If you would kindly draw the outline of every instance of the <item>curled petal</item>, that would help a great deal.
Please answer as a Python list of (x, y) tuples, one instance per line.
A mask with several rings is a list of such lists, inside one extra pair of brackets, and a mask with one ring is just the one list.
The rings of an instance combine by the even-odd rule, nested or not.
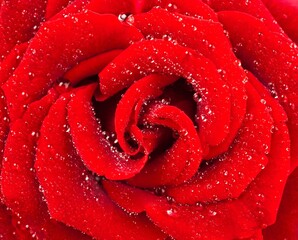
[[(81, 61), (110, 50), (125, 48), (134, 40), (139, 40), (143, 36), (134, 28), (118, 21), (117, 17), (110, 15), (100, 15), (93, 12), (85, 12), (61, 19), (50, 21), (44, 24), (30, 43), (28, 48), (20, 64), (11, 78), (7, 81), (3, 87), (8, 103), (9, 112), (12, 122), (21, 115), (27, 107), (26, 105), (44, 96), (51, 86), (56, 82), (72, 67)], [(121, 38), (116, 37), (121, 34)]]
[[(129, 132), (130, 128), (134, 128), (134, 132), (137, 131), (142, 131), (139, 129), (137, 130), (138, 126), (137, 125), (139, 121), (143, 105), (146, 105), (148, 100), (155, 98), (162, 95), (162, 91), (164, 87), (176, 81), (177, 77), (172, 76), (156, 75), (152, 74), (134, 83), (125, 93), (118, 104), (116, 109), (115, 116), (115, 131), (117, 135), (118, 140), (121, 147), (126, 153), (131, 154), (136, 154), (138, 151), (138, 149), (132, 149), (124, 135)], [(142, 137), (138, 138), (135, 136), (133, 136), (136, 140), (141, 141), (144, 143)], [(148, 151), (149, 146), (142, 146)]]
[(15, 230), (15, 229), (12, 223), (12, 217), (10, 212), (8, 211), (6, 206), (2, 204), (0, 204), (0, 237), (1, 235), (3, 239), (15, 240), (17, 238), (14, 236)]
[(162, 239), (166, 236), (143, 215), (130, 216), (112, 202), (103, 190), (97, 178), (88, 171), (77, 154), (72, 142), (68, 129), (67, 116), (67, 105), (70, 99), (70, 95), (64, 95), (53, 105), (43, 124), (41, 131), (41, 137), (38, 142), (37, 151), (37, 157), (35, 165), (39, 181), (43, 188), (45, 197), (48, 204), (50, 214), (54, 218), (78, 229), (98, 239), (114, 239), (120, 236), (126, 239), (138, 239), (141, 235), (146, 239)]
[[(88, 168), (92, 171), (107, 178), (116, 180), (129, 178), (140, 172), (147, 160), (147, 155), (140, 156), (140, 159), (134, 160), (130, 159), (126, 153), (119, 152), (105, 137), (100, 127), (100, 125), (95, 118), (95, 114), (92, 109), (91, 99), (95, 89), (95, 85), (91, 85), (84, 88), (78, 89), (74, 95), (68, 106), (68, 116), (71, 134), (76, 148), (79, 154)], [(83, 112), (84, 118), (80, 117)]]
[[(292, 169), (294, 169), (298, 162), (298, 112), (295, 110), (298, 104), (298, 50), (294, 47), (294, 43), (283, 35), (273, 32), (263, 23), (259, 20), (246, 14), (238, 12), (227, 12), (219, 12), (219, 18), (229, 33), (232, 44), (235, 46), (237, 55), (242, 61), (248, 70), (249, 70), (264, 84), (271, 90), (272, 95), (276, 96), (288, 115), (288, 125), (291, 138), (291, 149)], [(242, 26), (248, 26), (244, 29)]]
[(181, 186), (174, 187), (167, 190), (167, 193), (177, 201), (184, 203), (208, 202), (214, 200), (220, 201), (229, 198), (238, 198), (247, 187), (266, 166), (268, 161), (266, 154), (270, 153), (271, 137), (271, 132), (273, 125), (272, 119), (266, 110), (266, 106), (261, 101), (261, 99), (251, 85), (247, 85), (247, 89), (248, 97), (246, 117), (242, 125), (234, 142), (231, 146), (228, 152), (214, 162), (211, 166), (207, 166), (206, 169), (202, 169), (192, 181)]
[(12, 124), (10, 133), (6, 142), (6, 149), (4, 155), (4, 159), (1, 175), (1, 185), (6, 206), (8, 206), (14, 214), (20, 217), (22, 226), (29, 232), (39, 238), (55, 238), (59, 237), (65, 239), (70, 236), (74, 239), (90, 239), (78, 231), (60, 223), (56, 222), (50, 218), (47, 211), (47, 207), (43, 199), (42, 193), (35, 174), (34, 167), (36, 142), (39, 137), (39, 131), (43, 120), (48, 113), (49, 109), (58, 96), (56, 90), (51, 90), (48, 95), (40, 100), (31, 104), (23, 117)]
[(298, 211), (297, 207), (298, 195), (297, 189), (298, 175), (298, 168), (292, 172), (287, 181), (282, 200), (279, 208), (276, 222), (271, 226), (270, 226), (263, 231), (264, 237), (265, 240), (275, 239), (279, 240), (284, 239), (295, 239), (298, 234)]
[[(181, 45), (194, 49), (202, 54), (213, 62), (225, 83), (229, 87), (231, 94), (231, 117), (229, 126), (227, 126), (228, 135), (224, 141), (217, 146), (210, 146), (209, 153), (205, 158), (211, 158), (220, 154), (228, 150), (229, 147), (236, 135), (244, 118), (245, 110), (245, 91), (244, 84), (247, 80), (239, 60), (233, 54), (229, 39), (226, 36), (222, 27), (218, 22), (208, 21), (204, 20), (171, 13), (162, 9), (153, 9), (147, 13), (135, 15), (132, 19), (128, 18), (127, 21), (141, 30), (145, 37), (155, 38), (159, 39), (164, 38), (180, 44)], [(160, 22), (159, 17), (164, 20)]]
[(271, 30), (280, 33), (282, 33), (281, 29), (277, 23), (275, 22), (273, 17), (264, 4), (262, 0), (233, 0), (229, 1), (213, 0), (203, 0), (209, 4), (211, 8), (218, 12), (221, 11), (235, 11), (248, 14), (257, 18), (264, 22)]
[(6, 82), (8, 78), (12, 75), (14, 71), (18, 66), (28, 46), (28, 42), (19, 45), (16, 45), (1, 63), (0, 72), (0, 83), (1, 85)]
[(118, 55), (123, 51), (121, 50), (113, 50), (98, 55), (81, 62), (67, 72), (63, 77), (66, 81), (69, 81), (72, 85), (76, 85), (77, 84), (81, 81), (89, 77), (96, 75)]
[(0, 10), (0, 37), (1, 41), (0, 50), (0, 59), (4, 58), (14, 47), (17, 44), (23, 43), (29, 41), (33, 37), (40, 25), (44, 16), (46, 1), (33, 0), (23, 1), (8, 0), (2, 2)]
[(151, 124), (155, 124), (165, 126), (177, 131), (179, 137), (170, 149), (169, 149), (155, 159), (154, 159), (145, 166), (141, 173), (132, 178), (127, 182), (143, 187), (153, 187), (168, 184), (179, 184), (191, 178), (197, 171), (202, 159), (202, 151), (200, 141), (192, 122), (184, 112), (177, 108), (172, 106), (156, 106), (155, 108), (151, 109), (146, 117), (147, 121)]
[(293, 0), (262, 0), (279, 24), (287, 34), (290, 38), (298, 44), (298, 33), (297, 29), (298, 21), (298, 5), (297, 1)]
[[(200, 133), (209, 145), (215, 145), (223, 141), (228, 133), (226, 129), (230, 121), (230, 108), (231, 108), (229, 88), (224, 83), (215, 66), (210, 60), (199, 54), (197, 54), (190, 49), (179, 46), (167, 41), (159, 40), (153, 41), (145, 41), (139, 42), (131, 46), (121, 54), (99, 74), (100, 84), (100, 91), (97, 97), (100, 100), (106, 99), (125, 88), (144, 76), (154, 73), (169, 75), (180, 76), (184, 78), (190, 83), (197, 95), (195, 102), (201, 99), (197, 121), (200, 127)], [(127, 70), (125, 71), (121, 70), (124, 66)]]

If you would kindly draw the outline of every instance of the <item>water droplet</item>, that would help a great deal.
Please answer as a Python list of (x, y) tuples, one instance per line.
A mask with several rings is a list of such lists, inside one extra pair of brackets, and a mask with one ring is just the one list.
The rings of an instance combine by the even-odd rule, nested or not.
[(176, 210), (172, 208), (169, 209), (165, 212), (170, 216), (174, 216), (176, 212)]
[(122, 22), (126, 20), (128, 16), (128, 14), (122, 13), (118, 15), (118, 20)]
[(212, 210), (209, 210), (210, 215), (212, 216), (216, 216), (217, 214), (217, 212)]

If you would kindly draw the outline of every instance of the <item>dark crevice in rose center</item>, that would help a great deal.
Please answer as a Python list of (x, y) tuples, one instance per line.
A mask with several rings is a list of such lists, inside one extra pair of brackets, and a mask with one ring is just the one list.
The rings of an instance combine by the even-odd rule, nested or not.
[(173, 145), (177, 138), (176, 138), (172, 129), (161, 126), (155, 126), (159, 128), (161, 133), (163, 133), (158, 136), (158, 143), (156, 147), (150, 155), (148, 162), (150, 161), (154, 161), (155, 158), (164, 152), (168, 149)]
[[(158, 125), (151, 125), (144, 121), (144, 115), (149, 112), (151, 106), (158, 103), (175, 106), (185, 112), (185, 113), (192, 121), (196, 128), (197, 124), (195, 120), (197, 109), (197, 104), (194, 99), (195, 94), (191, 85), (182, 78), (174, 83), (168, 86), (163, 90), (163, 94), (159, 97), (155, 99), (149, 99), (144, 102), (137, 124), (138, 128), (144, 131), (150, 131), (152, 135), (157, 141), (153, 150), (150, 154), (149, 161), (150, 161), (163, 152), (171, 147), (179, 136), (175, 131), (166, 127)], [(115, 95), (103, 101), (97, 101), (92, 98), (92, 102), (94, 109), (96, 118), (99, 120), (101, 129), (105, 134), (107, 140), (121, 152), (123, 151), (119, 145), (115, 131), (115, 114), (117, 105), (127, 90), (123, 90)], [(127, 142), (132, 149), (136, 150), (140, 147), (140, 143), (137, 140), (128, 130), (124, 135)], [(93, 82), (98, 76), (93, 76), (82, 81), (76, 87), (82, 86)], [(141, 147), (136, 155), (132, 155), (132, 159), (136, 159), (144, 154)]]
[(75, 85), (74, 87), (77, 88), (88, 85), (93, 83), (97, 83), (98, 81), (98, 76), (91, 76), (89, 77), (88, 77), (84, 79)]
[(138, 143), (137, 140), (133, 137), (135, 136), (133, 136), (128, 132), (126, 132), (125, 135), (126, 142), (130, 145), (130, 147), (134, 149), (138, 149), (139, 145), (138, 147)]
[(115, 129), (114, 122), (116, 108), (119, 101), (120, 101), (124, 91), (123, 91), (109, 98), (104, 101), (96, 101), (94, 98), (92, 102), (93, 105), (96, 118), (100, 120), (101, 127), (102, 131), (104, 131), (111, 134), (115, 133)]
[(118, 142), (117, 137), (115, 130), (114, 121), (117, 104), (120, 100), (123, 93), (124, 92), (121, 92), (117, 94), (106, 100), (101, 102), (97, 101), (93, 98), (92, 101), (93, 109), (94, 107), (95, 117), (99, 120), (100, 124), (101, 130), (104, 134), (106, 138), (111, 144), (113, 146), (119, 151), (122, 151)]
[(185, 113), (193, 122), (196, 125), (195, 117), (197, 112), (197, 105), (195, 101), (194, 100), (195, 93), (191, 85), (184, 80), (186, 79), (180, 78), (179, 80), (172, 84), (168, 86), (164, 89), (163, 94), (160, 98), (160, 99), (164, 99), (164, 101), (169, 102), (169, 105), (171, 105), (175, 106), (185, 112)]
[[(199, 106), (199, 95), (195, 93), (192, 85), (187, 82), (183, 77), (162, 89), (162, 93), (160, 96), (153, 98), (150, 96), (141, 97), (141, 112), (136, 116), (136, 109), (127, 109), (127, 114), (129, 114), (129, 121), (127, 125), (124, 125), (125, 131), (123, 136), (127, 144), (131, 149), (131, 153), (128, 153), (119, 140), (118, 132), (115, 127), (116, 111), (124, 100), (129, 90), (125, 89), (110, 97), (104, 100), (97, 100), (94, 95), (90, 101), (94, 110), (95, 116), (98, 122), (98, 128), (116, 151), (120, 153), (124, 152), (130, 155), (130, 161), (137, 161), (148, 154), (147, 164), (151, 164), (160, 161), (159, 157), (172, 148), (175, 144), (181, 133), (179, 133), (174, 129), (157, 124), (153, 124), (146, 121), (146, 115), (150, 114), (156, 106), (172, 106), (184, 112), (191, 121), (195, 128), (198, 128), (197, 118)], [(99, 80), (97, 74), (79, 81), (75, 86), (69, 86), (70, 89), (75, 89), (83, 87), (90, 84), (98, 83)], [(154, 187), (145, 188), (156, 195)], [(142, 137), (133, 135), (140, 131)], [(101, 184), (101, 176), (94, 176), (99, 179), (99, 184)], [(171, 197), (165, 196), (170, 203), (172, 201)], [(129, 108), (134, 108), (134, 104), (128, 104)], [(141, 96), (135, 96), (136, 99)]]

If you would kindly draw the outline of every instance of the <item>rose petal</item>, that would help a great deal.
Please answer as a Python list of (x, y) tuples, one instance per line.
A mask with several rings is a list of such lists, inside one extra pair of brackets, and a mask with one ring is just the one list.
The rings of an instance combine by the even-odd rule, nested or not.
[(85, 5), (89, 4), (90, 0), (74, 0), (63, 9), (55, 15), (49, 20), (53, 20), (62, 19), (66, 16), (72, 16), (77, 14), (83, 12), (83, 10), (88, 10), (84, 8), (87, 6)]
[[(30, 43), (29, 48), (26, 52), (22, 61), (12, 77), (7, 81), (3, 87), (8, 103), (9, 111), (12, 122), (23, 113), (26, 105), (41, 98), (51, 86), (55, 82), (61, 78), (67, 70), (81, 61), (97, 55), (100, 53), (116, 49), (120, 49), (128, 46), (130, 41), (140, 39), (142, 36), (135, 28), (119, 22), (115, 16), (109, 15), (101, 15), (91, 12), (86, 12), (45, 23)], [(121, 34), (121, 38), (117, 37)]]
[[(57, 97), (57, 93), (53, 90), (48, 96), (30, 106), (28, 110), (22, 119), (19, 119), (11, 126), (10, 133), (7, 139), (5, 148), (3, 164), (1, 174), (1, 185), (5, 200), (5, 204), (11, 208), (14, 212), (22, 215), (28, 221), (33, 222), (33, 225), (42, 220), (39, 217), (43, 218), (46, 213), (45, 205), (43, 204), (36, 179), (33, 167), (34, 167), (35, 152), (34, 150), (39, 134), (39, 129), (44, 118), (47, 114), (50, 107)], [(32, 218), (31, 215), (36, 216), (36, 218)]]
[(264, 237), (265, 240), (269, 240), (274, 239), (278, 240), (289, 239), (295, 239), (298, 235), (298, 210), (297, 206), (298, 196), (297, 186), (298, 178), (298, 168), (292, 172), (287, 181), (282, 200), (281, 204), (279, 208), (276, 222), (271, 226), (270, 226), (263, 231)]
[(209, 5), (211, 6), (211, 8), (218, 12), (219, 11), (236, 11), (249, 14), (259, 19), (266, 24), (267, 27), (274, 31), (281, 33), (281, 29), (278, 24), (274, 21), (274, 19), (271, 14), (263, 3), (262, 0), (232, 0), (228, 1), (216, 0), (202, 0), (205, 2)]
[[(2, 165), (4, 149), (7, 136), (9, 132), (9, 118), (7, 112), (7, 107), (5, 97), (2, 90), (0, 88), (0, 172), (2, 169)], [(2, 199), (2, 190), (0, 190), (0, 202)]]
[(10, 212), (8, 211), (6, 206), (1, 203), (0, 206), (0, 234), (1, 238), (11, 240), (13, 240), (17, 238), (14, 236), (15, 230), (12, 224), (12, 221)]
[(72, 3), (75, 0), (47, 0), (47, 3), (45, 13), (45, 19), (47, 20), (49, 19), (56, 14), (62, 10), (68, 5)]
[(179, 0), (147, 0), (143, 2), (142, 8), (143, 12), (144, 12), (148, 11), (155, 7), (160, 7), (167, 10), (167, 11), (180, 13), (184, 15), (190, 15), (195, 17), (196, 18), (201, 18), (209, 20), (217, 20), (217, 17), (213, 10), (207, 5), (205, 4), (200, 0), (190, 0), (182, 2)]
[[(116, 180), (129, 178), (140, 172), (147, 160), (148, 155), (145, 155), (136, 160), (131, 160), (126, 153), (121, 153), (114, 147), (111, 144), (105, 137), (100, 127), (100, 125), (95, 118), (95, 114), (92, 108), (91, 99), (95, 89), (94, 84), (86, 87), (78, 89), (74, 95), (68, 106), (68, 115), (70, 130), (74, 144), (79, 154), (88, 168), (92, 171), (107, 178)], [(82, 118), (82, 114), (85, 116)]]
[(0, 37), (1, 41), (0, 48), (0, 59), (5, 57), (17, 43), (18, 44), (29, 41), (33, 36), (42, 21), (44, 15), (44, 11), (46, 3), (46, 1), (32, 0), (27, 1), (23, 1), (7, 0), (2, 2), (0, 12)]
[(95, 177), (88, 172), (78, 156), (67, 131), (68, 127), (67, 118), (67, 105), (70, 99), (69, 95), (63, 96), (54, 104), (44, 122), (41, 131), (41, 137), (38, 143), (37, 152), (37, 159), (35, 164), (38, 178), (44, 190), (44, 194), (47, 201), (50, 213), (52, 217), (91, 235), (95, 238), (102, 239), (114, 239), (120, 236), (126, 239), (139, 239), (139, 235), (146, 239), (163, 239), (164, 235), (143, 215), (131, 216), (125, 213), (108, 198)]
[[(224, 34), (222, 26), (216, 22), (213, 22), (170, 13), (162, 9), (153, 9), (149, 12), (144, 14), (139, 14), (133, 17), (133, 22), (128, 17), (127, 21), (130, 22), (139, 29), (140, 29), (145, 36), (157, 38), (165, 38), (174, 41), (176, 41), (181, 45), (197, 50), (214, 63), (226, 84), (230, 87), (231, 97), (231, 122), (229, 125), (229, 129), (224, 129), (229, 132), (229, 133), (224, 142), (217, 146), (211, 146), (210, 151), (205, 158), (211, 158), (227, 151), (241, 125), (245, 111), (245, 93), (244, 84), (247, 80), (243, 70), (239, 61), (234, 55), (228, 39)], [(162, 17), (163, 21), (158, 20)]]
[(108, 52), (100, 54), (94, 57), (93, 57), (81, 62), (67, 72), (63, 77), (64, 79), (74, 85), (78, 84), (78, 83), (86, 78), (96, 75), (107, 65), (118, 55), (123, 51), (121, 50), (113, 50)]
[(298, 44), (298, 33), (297, 29), (298, 21), (298, 5), (297, 1), (293, 0), (262, 0), (265, 4), (271, 13), (280, 25), (290, 38)]
[(250, 82), (252, 82), (256, 89), (263, 98), (267, 100), (266, 104), (270, 110), (271, 115), (274, 122), (274, 129), (272, 129), (272, 136), (270, 152), (267, 157), (269, 161), (266, 167), (257, 177), (249, 187), (246, 194), (243, 195), (243, 199), (250, 208), (255, 210), (254, 214), (260, 222), (265, 222), (264, 226), (272, 224), (275, 220), (285, 184), (290, 168), (290, 151), (289, 153), (290, 145), (289, 132), (286, 124), (286, 119), (282, 108), (275, 99), (270, 98), (270, 93), (250, 74)]
[[(138, 81), (133, 84), (125, 93), (122, 97), (117, 106), (114, 119), (115, 123), (115, 131), (121, 148), (127, 153), (133, 155), (139, 152), (141, 146), (138, 146), (138, 149), (134, 149), (130, 146), (125, 137), (125, 134), (130, 133), (128, 132), (133, 130), (131, 128), (135, 127), (135, 131), (141, 131), (137, 125), (140, 119), (141, 111), (144, 103), (145, 106), (147, 100), (160, 96), (164, 87), (176, 81), (177, 77), (157, 75), (150, 75)], [(144, 144), (147, 144), (143, 141), (143, 137), (136, 138), (136, 136), (133, 136), (135, 140), (137, 140), (140, 145), (141, 141), (143, 146), (147, 152), (148, 150)]]
[(215, 13), (210, 7), (199, 0), (189, 0), (186, 2), (182, 2), (178, 0), (150, 0), (142, 1), (134, 0), (122, 1), (118, 1), (112, 2), (108, 0), (93, 0), (88, 4), (86, 4), (86, 8), (95, 12), (100, 13), (112, 13), (117, 15), (120, 14), (124, 14), (123, 17), (127, 16), (131, 14), (137, 14), (142, 12), (146, 12), (150, 10), (155, 7), (160, 7), (172, 12), (176, 12), (187, 15), (191, 15), (195, 17), (200, 18), (216, 20), (217, 18)]
[(198, 170), (202, 157), (202, 151), (200, 141), (193, 123), (183, 111), (175, 107), (171, 106), (161, 105), (153, 108), (148, 111), (148, 116), (145, 117), (149, 124), (155, 124), (165, 126), (177, 131), (179, 137), (170, 149), (169, 149), (155, 159), (154, 159), (145, 166), (141, 173), (137, 175), (133, 178), (128, 180), (128, 182), (141, 187), (154, 187), (167, 184), (179, 184), (191, 178)]
[(47, 114), (50, 107), (59, 95), (52, 89), (47, 96), (38, 101), (31, 104), (23, 117), (14, 122), (11, 127), (10, 133), (6, 142), (6, 148), (1, 176), (1, 187), (4, 195), (5, 203), (13, 212), (22, 218), (22, 226), (26, 226), (27, 231), (39, 238), (55, 238), (66, 239), (66, 236), (72, 236), (72, 239), (89, 239), (81, 233), (60, 223), (51, 220), (48, 214), (46, 205), (43, 200), (35, 174), (34, 167), (36, 142), (39, 136), (39, 130), (43, 120)]
[(145, 211), (149, 218), (166, 233), (176, 239), (191, 239), (195, 236), (201, 239), (219, 239), (228, 240), (237, 238), (237, 236), (248, 237), (254, 234), (257, 225), (254, 221), (250, 212), (242, 203), (238, 201), (218, 203), (214, 204), (193, 206), (185, 205), (178, 205), (174, 203), (169, 203), (163, 198), (155, 196), (151, 193), (145, 190), (134, 188), (119, 182), (111, 181), (104, 181), (103, 185), (109, 196), (123, 208), (134, 213)]
[(12, 75), (14, 71), (18, 66), (28, 46), (28, 42), (19, 45), (16, 45), (12, 50), (1, 63), (0, 72), (0, 83), (1, 85), (6, 82), (8, 78)]
[(118, 15), (119, 14), (126, 14), (135, 13), (139, 13), (141, 10), (141, 6), (143, 1), (133, 0), (120, 1), (100, 0), (101, 1), (95, 0), (91, 0), (89, 4), (85, 7), (88, 9), (94, 11), (98, 13), (110, 13)]
[(266, 154), (270, 153), (271, 137), (271, 130), (273, 126), (272, 120), (256, 91), (248, 84), (247, 89), (248, 96), (246, 117), (239, 131), (234, 143), (230, 148), (228, 152), (221, 157), (209, 167), (209, 166), (199, 172), (190, 183), (167, 189), (167, 193), (177, 201), (181, 203), (195, 204), (197, 202), (206, 202), (215, 200), (217, 201), (229, 198), (238, 198), (259, 173), (265, 168), (268, 161)]
[[(263, 83), (268, 86), (272, 93), (277, 96), (281, 104), (287, 113), (289, 119), (288, 124), (291, 137), (291, 148), (292, 170), (298, 163), (298, 113), (295, 109), (298, 104), (298, 51), (294, 46), (292, 42), (283, 35), (277, 34), (269, 30), (266, 25), (259, 20), (248, 15), (238, 12), (220, 12), (219, 15), (220, 20), (229, 33), (232, 44), (237, 48), (236, 53), (248, 69)], [(245, 24), (246, 28), (242, 28)]]
[[(200, 127), (200, 135), (208, 144), (213, 145), (220, 143), (227, 134), (226, 127), (230, 121), (230, 95), (228, 87), (224, 83), (212, 62), (208, 59), (194, 52), (190, 49), (177, 45), (167, 41), (158, 40), (152, 41), (142, 41), (131, 46), (121, 54), (99, 74), (100, 84), (100, 93), (97, 97), (100, 99), (104, 99), (112, 95), (129, 86), (134, 82), (146, 75), (154, 73), (158, 73), (162, 74), (180, 76), (184, 77), (192, 86), (194, 90), (199, 96), (194, 100), (198, 101), (198, 97), (202, 97), (199, 108), (199, 115), (197, 120)], [(122, 71), (123, 67), (128, 70)]]

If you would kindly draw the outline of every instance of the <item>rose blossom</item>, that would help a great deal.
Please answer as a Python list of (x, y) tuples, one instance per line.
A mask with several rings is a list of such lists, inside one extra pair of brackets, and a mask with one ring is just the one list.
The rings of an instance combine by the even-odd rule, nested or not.
[(1, 151), (0, 236), (4, 239), (238, 239), (298, 239), (297, 193), (298, 131), (298, 47), (298, 4), (293, 1), (262, 0), (134, 0), (120, 1), (98, 0), (36, 0), (24, 1), (2, 0), (0, 11), (0, 84), (0, 147)]

